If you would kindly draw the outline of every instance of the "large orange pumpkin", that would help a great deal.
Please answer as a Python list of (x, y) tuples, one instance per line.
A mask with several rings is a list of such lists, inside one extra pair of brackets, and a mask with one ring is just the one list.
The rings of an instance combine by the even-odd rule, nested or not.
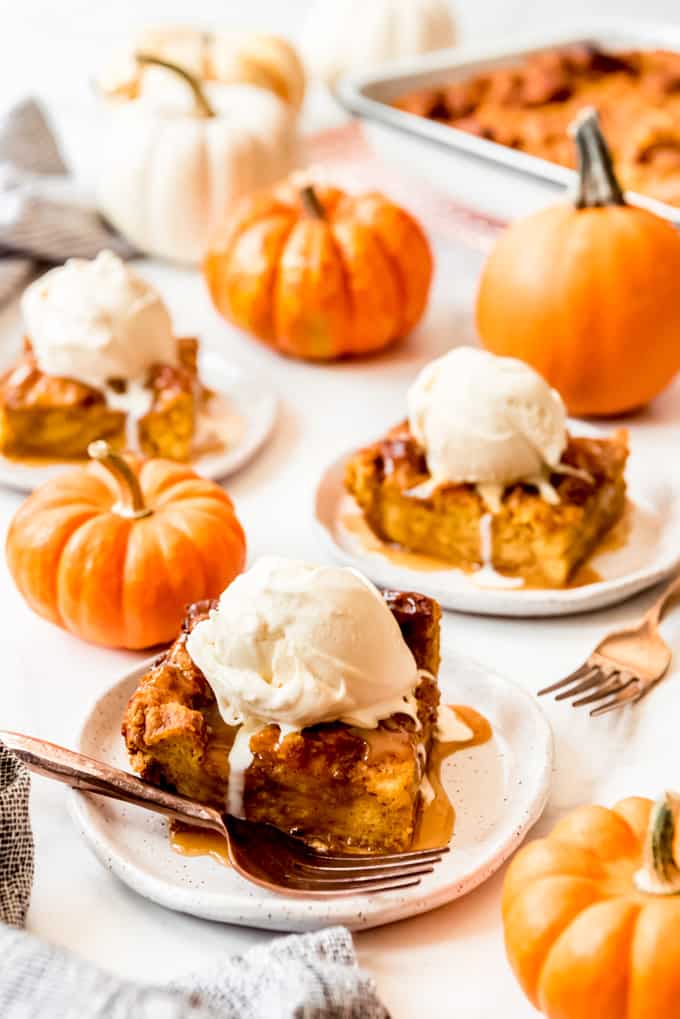
[(508, 958), (529, 1000), (550, 1019), (676, 1019), (680, 1013), (680, 879), (674, 842), (680, 798), (668, 793), (655, 804), (640, 798), (625, 799), (610, 810), (598, 806), (580, 807), (560, 821), (547, 838), (531, 842), (516, 855), (506, 875), (503, 892), (503, 918)]
[(100, 461), (64, 471), (35, 491), (18, 510), (9, 528), (6, 545), (8, 566), (18, 588), (34, 612), (90, 642), (137, 650), (176, 638), (187, 604), (218, 595), (243, 568), (245, 560), (245, 538), (229, 497), (218, 485), (198, 477), (190, 468), (168, 461), (125, 458), (111, 452), (105, 442), (95, 442), (90, 453)]
[(521, 358), (533, 366), (560, 392), (571, 413), (584, 416), (619, 414), (645, 405), (665, 387), (680, 368), (680, 234), (669, 222), (642, 209), (627, 205), (615, 177), (594, 110), (586, 112), (573, 128), (579, 154), (580, 186), (576, 202), (552, 206), (512, 225), (498, 240), (483, 270), (477, 300), (477, 327), (483, 343), (493, 353)]
[(350, 196), (335, 188), (300, 186), (290, 181), (269, 192), (244, 199), (204, 260), (204, 274), (216, 309), (227, 319), (286, 355), (319, 361), (369, 353), (383, 349), (413, 329), (425, 311), (432, 275), (432, 255), (423, 229), (410, 214), (378, 193)]

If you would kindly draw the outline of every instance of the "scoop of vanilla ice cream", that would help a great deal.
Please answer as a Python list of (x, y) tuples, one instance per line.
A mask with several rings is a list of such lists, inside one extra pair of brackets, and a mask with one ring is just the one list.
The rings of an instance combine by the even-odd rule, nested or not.
[(39, 367), (48, 375), (72, 378), (102, 390), (111, 378), (141, 383), (154, 363), (177, 363), (177, 347), (169, 312), (159, 293), (112, 252), (103, 250), (94, 260), (72, 259), (48, 272), (27, 288), (22, 299), (22, 309), (26, 332), (31, 342)]
[(213, 688), (221, 715), (231, 725), (243, 723), (246, 729), (277, 722), (285, 732), (324, 722), (339, 721), (373, 729), (379, 721), (399, 711), (417, 717), (413, 693), (418, 681), (418, 668), (395, 619), (378, 590), (354, 569), (316, 565), (275, 557), (264, 557), (225, 590), (216, 609), (192, 631), (187, 640), (187, 651)]
[(459, 347), (427, 365), (419, 374), (408, 393), (408, 409), (411, 432), (424, 448), (429, 471), (434, 482), (508, 484), (540, 474), (545, 465), (553, 468), (559, 463), (567, 441), (565, 408), (559, 394), (532, 368), (520, 360), (498, 356), (470, 347)]

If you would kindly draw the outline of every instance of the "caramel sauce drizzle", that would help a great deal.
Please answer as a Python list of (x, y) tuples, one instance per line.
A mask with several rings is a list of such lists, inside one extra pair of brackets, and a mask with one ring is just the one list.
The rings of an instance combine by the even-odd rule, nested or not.
[(466, 741), (446, 742), (434, 741), (428, 764), (427, 776), (434, 792), (434, 798), (419, 811), (411, 849), (437, 848), (448, 845), (453, 835), (455, 826), (455, 810), (446, 792), (442, 779), (442, 769), (444, 762), (454, 754), (488, 742), (492, 737), (492, 727), (486, 718), (469, 706), (451, 705), (456, 714), (473, 731), (473, 738)]
[[(462, 742), (434, 742), (429, 758), (427, 776), (435, 793), (432, 801), (420, 809), (411, 849), (435, 848), (447, 845), (452, 837), (455, 824), (455, 811), (445, 790), (441, 775), (444, 762), (454, 754), (488, 742), (492, 736), (492, 726), (482, 715), (469, 706), (451, 705), (457, 715), (473, 732), (473, 738)], [(173, 850), (186, 857), (208, 856), (224, 866), (230, 866), (226, 842), (218, 833), (172, 821), (170, 827), (170, 843)], [(388, 756), (406, 757), (412, 753), (412, 745), (407, 734), (380, 728), (361, 732), (367, 744), (367, 760), (376, 761)]]
[(183, 856), (189, 857), (208, 856), (220, 864), (227, 867), (231, 866), (229, 859), (226, 840), (218, 832), (194, 827), (179, 821), (171, 821), (169, 828), (170, 845), (174, 851)]
[(410, 734), (402, 729), (394, 731), (383, 727), (379, 727), (375, 729), (352, 729), (363, 741), (366, 747), (364, 760), (371, 764), (377, 764), (389, 757), (401, 760), (407, 760), (412, 759), (413, 749), (413, 743)]

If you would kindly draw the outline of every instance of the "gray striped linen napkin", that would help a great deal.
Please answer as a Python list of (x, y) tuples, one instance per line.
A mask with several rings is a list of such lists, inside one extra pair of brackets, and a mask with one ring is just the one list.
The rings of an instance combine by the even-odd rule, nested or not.
[(377, 997), (373, 981), (358, 968), (350, 934), (343, 928), (332, 928), (313, 934), (281, 938), (238, 957), (225, 958), (213, 971), (183, 980), (172, 987), (147, 987), (119, 979), (21, 930), (28, 907), (33, 875), (34, 858), (33, 839), (29, 819), (29, 775), (23, 765), (0, 742), (0, 1016), (4, 1019), (390, 1019)]
[(68, 257), (93, 258), (102, 248), (110, 248), (125, 258), (134, 256), (135, 250), (107, 226), (95, 209), (79, 196), (45, 112), (34, 99), (25, 99), (0, 116), (0, 305), (16, 295), (39, 263), (61, 263)]

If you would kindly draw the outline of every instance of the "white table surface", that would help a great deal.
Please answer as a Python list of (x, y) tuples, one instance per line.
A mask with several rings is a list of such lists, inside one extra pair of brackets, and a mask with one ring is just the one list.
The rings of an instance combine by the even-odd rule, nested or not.
[[(314, 367), (279, 359), (229, 330), (212, 312), (198, 277), (191, 272), (150, 265), (143, 268), (163, 287), (180, 330), (190, 329), (257, 371), (280, 391), (283, 404), (274, 439), (257, 460), (227, 484), (248, 534), (250, 560), (267, 551), (314, 559), (321, 555), (310, 525), (314, 482), (327, 463), (346, 449), (370, 439), (403, 414), (405, 391), (419, 365), (457, 342), (474, 339), (470, 317), (478, 255), (439, 251), (435, 290), (428, 319), (408, 343), (388, 355), (362, 364)], [(68, 815), (62, 789), (43, 780), (34, 781), (32, 811), (37, 847), (37, 869), (28, 929), (126, 977), (161, 982), (273, 937), (266, 932), (212, 924), (169, 912), (133, 894), (108, 874), (80, 841)], [(501, 873), (466, 898), (434, 912), (355, 937), (361, 962), (372, 974), (395, 1019), (419, 1016), (522, 1019), (535, 1014), (524, 1000), (505, 962), (499, 914)], [(549, 702), (545, 705), (555, 730), (557, 753), (554, 787), (547, 814), (536, 831), (544, 830), (562, 810), (583, 801), (611, 802), (623, 795), (654, 795), (680, 774), (680, 745), (674, 735), (680, 694), (676, 668), (636, 711), (595, 721)], [(34, 617), (16, 594), (2, 561), (0, 565), (0, 618), (2, 622), (2, 667), (0, 679), (0, 725), (69, 743), (93, 699), (140, 657), (90, 647)], [(149, 19), (179, 12), (179, 2), (102, 5), (73, 0), (58, 7), (37, 0), (24, 0), (18, 11), (13, 4), (0, 70), (3, 96), (19, 95), (29, 87), (53, 98), (57, 119), (66, 128), (71, 152), (87, 163), (85, 120), (72, 91), (73, 74), (68, 55), (99, 45), (143, 10)], [(651, 601), (651, 592), (612, 610), (559, 620), (515, 621), (446, 614), (443, 625), (446, 642), (534, 690), (578, 665), (605, 629), (633, 619)], [(630, 421), (634, 454), (661, 472), (676, 469), (680, 439), (680, 387), (676, 384), (647, 411)], [(483, 1), (464, 11), (461, 20), (468, 31), (551, 20), (558, 5)], [(264, 0), (250, 4), (255, 22), (289, 28), (307, 4)], [(15, 308), (0, 313), (0, 340), (4, 346), (18, 336), (19, 319)], [(22, 497), (0, 490), (0, 528), (5, 528)], [(673, 648), (680, 649), (680, 612), (674, 612), (662, 628)], [(672, 14), (675, 3), (647, 3), (646, 15)], [(635, 11), (636, 2), (599, 4), (599, 10)], [(17, 49), (36, 44), (34, 68)], [(202, 4), (204, 20), (220, 6), (212, 1)], [(570, 7), (585, 11), (589, 5), (579, 1)]]

